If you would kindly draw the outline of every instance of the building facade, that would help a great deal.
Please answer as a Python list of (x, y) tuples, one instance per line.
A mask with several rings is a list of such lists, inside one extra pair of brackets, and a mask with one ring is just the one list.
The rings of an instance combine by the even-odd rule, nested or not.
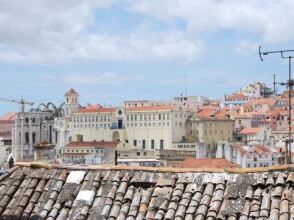
[(196, 114), (197, 115), (192, 116), (187, 120), (186, 127), (188, 142), (192, 142), (197, 143), (197, 149), (201, 145), (207, 149), (207, 153), (213, 156), (215, 152), (218, 141), (230, 141), (233, 139), (233, 135), (234, 121), (230, 119), (230, 117), (225, 112), (209, 108), (203, 109)]
[(62, 160), (66, 163), (85, 164), (113, 164), (113, 166), (116, 162), (116, 149), (119, 143), (120, 142), (114, 141), (109, 141), (111, 142), (103, 141), (84, 141), (80, 142), (76, 141), (77, 142), (71, 142), (64, 146), (61, 150), (61, 156)]
[(251, 144), (245, 145), (241, 143), (219, 142), (217, 148), (216, 158), (224, 158), (230, 162), (239, 164), (242, 168), (251, 167), (265, 167), (272, 166), (278, 164), (278, 162), (276, 159), (276, 152), (272, 149), (262, 146), (264, 145), (256, 144)]

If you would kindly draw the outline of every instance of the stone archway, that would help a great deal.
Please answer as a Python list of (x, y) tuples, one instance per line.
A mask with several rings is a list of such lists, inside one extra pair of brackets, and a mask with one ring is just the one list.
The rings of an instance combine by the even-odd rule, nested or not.
[(112, 136), (112, 140), (115, 141), (120, 141), (120, 133), (118, 131), (114, 131), (116, 132), (113, 132)]

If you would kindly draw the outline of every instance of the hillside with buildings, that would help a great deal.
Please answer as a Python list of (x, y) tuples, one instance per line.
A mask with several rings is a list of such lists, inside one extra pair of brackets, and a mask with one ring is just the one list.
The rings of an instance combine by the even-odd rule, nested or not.
[[(72, 88), (64, 94), (64, 103), (57, 107), (53, 103), (43, 104), (22, 113), (8, 113), (0, 119), (0, 126), (1, 150), (5, 156), (1, 159), (1, 163), (5, 162), (10, 152), (14, 157), (16, 161), (43, 161), (70, 164), (111, 164), (149, 166), (165, 166), (198, 167), (216, 164), (215, 166), (264, 167), (275, 165), (284, 162), (286, 147), (285, 141), (288, 137), (288, 104), (287, 91), (280, 95), (276, 94), (262, 82), (248, 84), (238, 91), (219, 100), (212, 100), (199, 96), (180, 96), (173, 99), (164, 101), (142, 100), (123, 101), (121, 105), (116, 107), (97, 104), (80, 105), (80, 94)], [(291, 158), (294, 151), (294, 146), (291, 150)], [(204, 158), (210, 159), (203, 163)]]

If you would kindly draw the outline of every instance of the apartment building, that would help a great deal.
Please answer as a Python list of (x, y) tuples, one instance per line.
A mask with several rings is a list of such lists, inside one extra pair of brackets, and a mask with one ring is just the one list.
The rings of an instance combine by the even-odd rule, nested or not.
[(124, 108), (121, 107), (113, 108), (100, 107), (96, 108), (84, 108), (73, 114), (71, 118), (71, 126), (70, 126), (73, 136), (71, 137), (73, 141), (83, 140), (88, 141), (96, 140), (97, 141), (121, 141), (130, 144), (132, 147), (149, 150), (162, 149), (173, 149), (174, 144), (184, 142), (186, 141), (185, 132), (185, 123), (189, 113), (182, 108), (174, 105), (158, 105), (156, 106), (139, 106)]
[(224, 158), (230, 162), (238, 164), (243, 168), (250, 167), (266, 167), (271, 166), (277, 164), (276, 154), (277, 154), (275, 150), (271, 149), (259, 144), (253, 143), (247, 144), (241, 143), (219, 142), (217, 147), (216, 158)]
[(91, 164), (115, 164), (116, 157), (115, 154), (116, 149), (119, 143), (119, 142), (115, 141), (111, 141), (109, 142), (105, 141), (101, 141), (97, 142), (98, 141), (80, 141), (82, 142), (77, 141), (75, 142), (71, 142), (64, 146), (61, 150), (61, 156), (62, 160), (66, 163)]
[(210, 108), (205, 108), (201, 109), (198, 113), (192, 116), (187, 120), (186, 127), (188, 142), (192, 142), (197, 143), (197, 147), (202, 144), (204, 148), (207, 148), (209, 152), (213, 154), (215, 152), (218, 141), (231, 141), (233, 138), (233, 133), (234, 121), (230, 119), (230, 118), (226, 111), (220, 110), (216, 108), (212, 108), (208, 107)]

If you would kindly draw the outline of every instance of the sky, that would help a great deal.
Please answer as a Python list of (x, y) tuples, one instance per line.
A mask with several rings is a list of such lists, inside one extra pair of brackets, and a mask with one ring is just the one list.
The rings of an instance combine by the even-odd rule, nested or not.
[[(287, 79), (288, 63), (278, 55), (267, 56), (262, 63), (258, 55), (259, 45), (264, 51), (271, 50), (294, 49), (294, 0), (288, 0), (129, 0), (2, 0), (0, 4), (0, 98), (20, 99), (22, 97), (37, 104), (44, 102), (63, 103), (65, 91), (73, 88), (80, 93), (81, 104), (98, 103), (105, 105), (118, 105), (125, 100), (151, 99), (156, 100), (169, 100), (181, 94), (205, 96), (211, 98), (223, 98), (225, 94), (231, 94), (250, 82), (261, 81), (272, 87), (273, 74), (277, 74), (277, 80), (282, 81)], [(13, 103), (0, 102), (0, 115), (10, 111), (18, 111), (18, 106)]]

